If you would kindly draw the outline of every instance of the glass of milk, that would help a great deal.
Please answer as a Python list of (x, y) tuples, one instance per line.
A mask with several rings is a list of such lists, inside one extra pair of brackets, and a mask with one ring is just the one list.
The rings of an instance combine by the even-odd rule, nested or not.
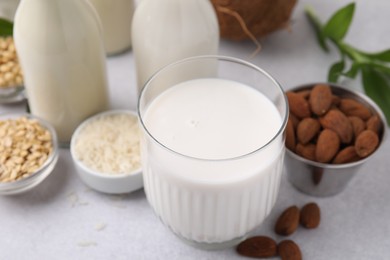
[[(229, 57), (215, 56), (198, 56), (179, 61), (165, 67), (152, 76), (140, 94), (138, 107), (140, 122), (142, 127), (141, 150), (145, 191), (150, 205), (161, 220), (180, 238), (192, 245), (207, 249), (217, 249), (236, 245), (263, 222), (272, 209), (278, 194), (283, 165), (284, 151), (284, 131), (288, 115), (288, 107), (283, 90), (276, 80), (263, 70), (245, 61)], [(209, 72), (198, 68), (210, 68)], [(183, 77), (174, 77), (180, 72)]]

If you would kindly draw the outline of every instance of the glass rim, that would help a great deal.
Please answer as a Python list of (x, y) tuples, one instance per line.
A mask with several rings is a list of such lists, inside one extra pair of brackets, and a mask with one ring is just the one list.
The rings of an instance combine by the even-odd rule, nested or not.
[[(150, 138), (160, 146), (165, 149), (175, 154), (188, 159), (209, 162), (214, 162), (229, 161), (241, 159), (252, 155), (264, 149), (273, 143), (279, 136), (283, 134), (287, 124), (289, 113), (289, 108), (287, 98), (285, 93), (279, 82), (272, 76), (267, 72), (261, 68), (251, 63), (241, 59), (227, 56), (219, 55), (202, 55), (200, 56), (195, 56), (176, 61), (165, 66), (161, 68), (156, 72), (147, 80), (142, 89), (138, 97), (137, 111), (139, 119), (140, 124)], [(151, 82), (157, 77), (161, 74), (173, 67), (175, 67), (181, 64), (190, 62), (198, 60), (205, 60), (208, 59), (214, 59), (218, 61), (223, 61), (233, 63), (240, 64), (253, 69), (261, 73), (269, 80), (274, 84), (281, 93), (284, 102), (285, 108), (285, 113), (278, 131), (270, 140), (260, 147), (254, 150), (244, 154), (232, 157), (215, 159), (212, 159), (197, 157), (181, 153), (167, 146), (155, 138), (155, 137), (149, 130), (145, 124), (142, 116), (140, 107), (141, 105), (141, 100), (149, 87)]]

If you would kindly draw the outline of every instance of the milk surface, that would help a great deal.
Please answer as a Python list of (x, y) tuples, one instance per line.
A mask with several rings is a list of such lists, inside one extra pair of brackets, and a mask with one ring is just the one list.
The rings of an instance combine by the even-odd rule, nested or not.
[(266, 96), (247, 86), (233, 81), (218, 79), (198, 79), (184, 82), (166, 91), (155, 100), (147, 110), (146, 119), (146, 125), (150, 132), (160, 143), (173, 150), (184, 155), (204, 159), (226, 159), (241, 156), (253, 152), (268, 143), (277, 133), (281, 123), (281, 118), (276, 108)]

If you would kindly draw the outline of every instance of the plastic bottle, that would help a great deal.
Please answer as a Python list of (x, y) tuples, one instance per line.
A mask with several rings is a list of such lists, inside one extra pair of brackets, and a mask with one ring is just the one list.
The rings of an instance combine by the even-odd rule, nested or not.
[(135, 57), (138, 87), (138, 93), (151, 75), (164, 66), (175, 61), (192, 56), (217, 54), (219, 42), (219, 30), (217, 17), (214, 9), (209, 0), (142, 0), (135, 11), (132, 26), (132, 37), (133, 49)]
[(21, 2), (15, 16), (14, 33), (16, 47), (24, 74), (24, 81), (31, 113), (44, 119), (53, 125), (57, 132), (60, 144), (64, 146), (68, 145), (74, 130), (83, 120), (92, 115), (108, 108), (108, 96), (105, 55), (100, 24), (96, 11), (87, 0), (27, 0)]

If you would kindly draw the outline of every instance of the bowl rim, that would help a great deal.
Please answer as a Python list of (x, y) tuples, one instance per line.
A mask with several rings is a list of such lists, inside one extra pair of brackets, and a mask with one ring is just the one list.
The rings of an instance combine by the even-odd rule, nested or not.
[(138, 119), (138, 115), (136, 111), (128, 109), (113, 109), (111, 110), (107, 110), (94, 115), (84, 120), (76, 129), (72, 135), (70, 145), (70, 152), (73, 162), (85, 172), (95, 177), (105, 179), (115, 179), (132, 178), (137, 176), (142, 175), (142, 166), (128, 173), (107, 174), (102, 172), (98, 172), (94, 170), (87, 166), (77, 158), (74, 150), (76, 140), (80, 132), (86, 125), (95, 120), (103, 116), (111, 115), (124, 114), (132, 115)]
[[(52, 153), (48, 157), (44, 163), (33, 173), (27, 177), (22, 179), (4, 183), (0, 181), (0, 194), (3, 190), (15, 189), (22, 188), (30, 184), (33, 180), (38, 178), (45, 173), (45, 169), (50, 166), (54, 161), (55, 165), (57, 162), (59, 151), (59, 147), (57, 134), (53, 126), (45, 120), (38, 116), (26, 112), (20, 113), (16, 113), (13, 112), (9, 113), (0, 113), (0, 120), (7, 119), (15, 119), (23, 117), (26, 117), (30, 119), (34, 119), (38, 120), (41, 125), (49, 131), (52, 137)], [(50, 175), (52, 171), (45, 176), (44, 175), (44, 179)]]
[(307, 83), (295, 86), (286, 90), (286, 92), (293, 91), (298, 91), (310, 89), (317, 85), (321, 84), (328, 85), (332, 88), (336, 89), (339, 91), (349, 92), (351, 94), (356, 96), (362, 100), (369, 105), (370, 110), (375, 112), (380, 118), (383, 126), (379, 144), (375, 151), (368, 156), (357, 161), (348, 163), (338, 164), (334, 164), (322, 163), (310, 160), (298, 155), (286, 147), (286, 153), (290, 156), (297, 160), (301, 161), (307, 164), (315, 167), (331, 169), (340, 169), (354, 167), (364, 163), (380, 150), (387, 137), (388, 133), (387, 125), (387, 121), (382, 111), (376, 103), (368, 96), (363, 93), (353, 90), (338, 84), (326, 82), (314, 82), (312, 83)]

